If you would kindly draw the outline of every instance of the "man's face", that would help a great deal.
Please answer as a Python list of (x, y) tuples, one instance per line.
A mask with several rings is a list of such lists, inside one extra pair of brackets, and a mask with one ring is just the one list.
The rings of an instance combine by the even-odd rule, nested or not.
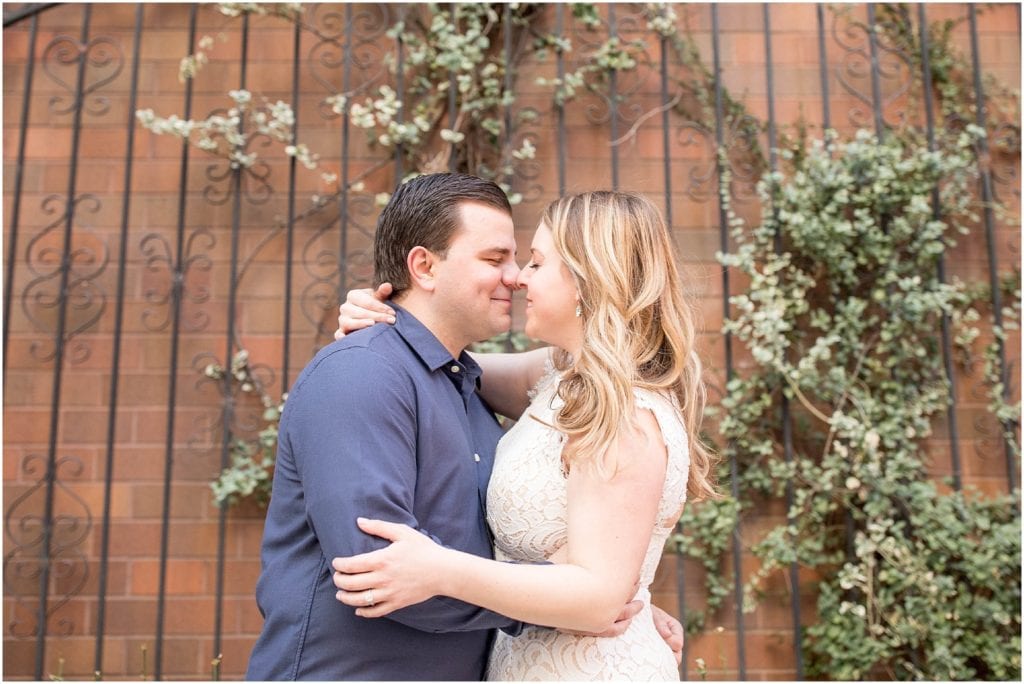
[(452, 237), (446, 258), (435, 265), (435, 304), (444, 317), (448, 330), (468, 344), (486, 339), (509, 330), (511, 325), (511, 299), (519, 272), (515, 259), (516, 247), (512, 217), (503, 211), (480, 203), (466, 202), (459, 205), (460, 223)]

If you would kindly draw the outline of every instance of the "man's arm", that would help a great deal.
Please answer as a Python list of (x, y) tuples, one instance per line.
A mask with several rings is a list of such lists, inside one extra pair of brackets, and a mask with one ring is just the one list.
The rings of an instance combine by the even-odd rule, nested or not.
[[(417, 423), (415, 392), (408, 377), (381, 356), (362, 348), (340, 350), (325, 357), (293, 392), (288, 403), (288, 435), (295, 453), (304, 493), (306, 514), (326, 559), (367, 552), (383, 547), (387, 544), (358, 530), (356, 517), (369, 516), (406, 524), (445, 544), (422, 528), (413, 512), (417, 470), (416, 445)], [(451, 598), (440, 597), (396, 611), (390, 618), (408, 626), (428, 632), (467, 631), (509, 626), (513, 620)]]

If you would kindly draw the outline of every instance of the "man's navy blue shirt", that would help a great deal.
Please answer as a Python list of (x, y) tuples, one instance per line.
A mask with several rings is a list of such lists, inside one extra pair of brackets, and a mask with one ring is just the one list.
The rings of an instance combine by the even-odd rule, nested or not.
[(360, 618), (336, 599), (330, 560), (382, 548), (387, 541), (361, 533), (355, 522), (358, 516), (408, 524), (448, 547), (491, 558), (492, 546), (484, 509), (495, 449), (503, 430), (477, 392), (481, 368), (464, 352), (457, 361), (417, 319), (396, 305), (397, 324), (373, 326), (323, 348), (301, 373), (289, 395), (281, 421), (275, 475), (262, 546), (262, 571), (255, 594), (266, 623), (249, 660), (248, 679), (475, 680), (483, 678), (494, 628), (511, 626), (509, 618), (447, 597), (437, 597), (377, 619)]

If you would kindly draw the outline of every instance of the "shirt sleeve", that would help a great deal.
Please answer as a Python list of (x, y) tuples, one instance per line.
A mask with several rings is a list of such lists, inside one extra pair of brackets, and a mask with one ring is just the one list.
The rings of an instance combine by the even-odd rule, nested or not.
[[(382, 548), (389, 542), (360, 531), (355, 522), (359, 516), (403, 523), (426, 534), (440, 544), (445, 543), (422, 528), (412, 511), (417, 477), (416, 438), (417, 432), (416, 389), (407, 375), (380, 356), (364, 348), (342, 349), (323, 358), (317, 368), (292, 392), (286, 404), (282, 438), (289, 439), (302, 483), (307, 519), (318, 540), (328, 568), (333, 557), (354, 555)], [(505, 616), (447, 597), (436, 597), (391, 613), (387, 618), (425, 632), (451, 632), (506, 628), (515, 631), (518, 623)]]

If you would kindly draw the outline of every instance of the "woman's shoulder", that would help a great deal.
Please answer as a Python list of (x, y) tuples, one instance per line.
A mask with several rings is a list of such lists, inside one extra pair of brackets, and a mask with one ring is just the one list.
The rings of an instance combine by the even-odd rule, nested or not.
[(562, 372), (555, 368), (551, 355), (549, 354), (545, 360), (543, 370), (539, 379), (535, 384), (528, 392), (528, 397), (531, 402), (539, 396), (547, 393), (557, 387), (558, 383), (562, 376)]
[(647, 410), (653, 415), (666, 443), (676, 443), (685, 449), (687, 444), (687, 434), (684, 416), (675, 395), (667, 391), (659, 390), (643, 387), (634, 387), (635, 406), (638, 411)]

